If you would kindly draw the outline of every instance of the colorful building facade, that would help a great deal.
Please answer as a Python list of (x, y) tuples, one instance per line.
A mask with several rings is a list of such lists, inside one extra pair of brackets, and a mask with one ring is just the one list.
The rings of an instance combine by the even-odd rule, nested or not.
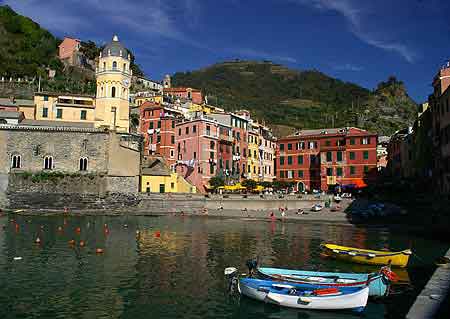
[(183, 100), (190, 100), (194, 103), (198, 104), (202, 104), (203, 103), (203, 99), (201, 91), (197, 89), (185, 87), (164, 87), (163, 90), (163, 94), (176, 100), (178, 99)]
[(277, 179), (284, 181), (295, 182), (298, 191), (324, 190), (322, 191), (333, 190), (335, 186), (361, 187), (375, 181), (377, 176), (377, 135), (361, 129), (350, 127), (350, 128), (310, 130), (299, 131), (296, 135), (280, 138), (277, 143), (277, 156), (276, 161)]
[(182, 117), (182, 112), (174, 108), (151, 102), (146, 102), (140, 106), (140, 125), (139, 129), (140, 133), (144, 138), (144, 155), (159, 155), (164, 157), (164, 158), (173, 169), (176, 162), (176, 124)]

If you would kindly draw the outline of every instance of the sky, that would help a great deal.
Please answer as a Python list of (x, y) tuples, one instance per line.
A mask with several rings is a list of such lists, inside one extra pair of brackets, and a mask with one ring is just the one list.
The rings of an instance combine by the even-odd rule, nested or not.
[(20, 14), (28, 16), (58, 37), (70, 36), (93, 41), (100, 45), (110, 41), (113, 35), (117, 34), (121, 42), (135, 53), (137, 62), (149, 78), (161, 80), (164, 74), (194, 70), (219, 62), (232, 59), (269, 60), (299, 70), (316, 69), (334, 77), (372, 89), (380, 82), (393, 75), (404, 82), (411, 97), (418, 102), (423, 102), (431, 92), (431, 80), (439, 69), (450, 57), (450, 0), (164, 0), (0, 0), (0, 4), (7, 4)]

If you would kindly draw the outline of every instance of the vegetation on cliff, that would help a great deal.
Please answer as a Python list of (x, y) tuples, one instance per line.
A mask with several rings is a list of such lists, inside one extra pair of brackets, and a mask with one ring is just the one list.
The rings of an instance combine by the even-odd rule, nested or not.
[[(35, 79), (34, 85), (37, 89), (37, 79), (41, 77), (41, 89), (52, 91), (95, 94), (96, 89), (94, 70), (88, 65), (84, 67), (65, 67), (57, 57), (60, 40), (29, 18), (16, 13), (8, 5), (0, 6), (0, 76), (6, 77)], [(94, 62), (102, 48), (90, 40), (81, 42), (81, 50), (87, 58)], [(134, 56), (131, 51), (131, 68), (135, 75), (144, 75), (134, 60)], [(57, 75), (53, 78), (49, 77), (49, 70), (55, 70)]]
[(208, 102), (229, 110), (234, 110), (244, 108), (249, 109), (255, 117), (270, 124), (277, 129), (282, 128), (281, 135), (290, 129), (350, 126), (359, 126), (383, 134), (391, 134), (400, 128), (412, 123), (418, 107), (408, 96), (402, 82), (397, 81), (393, 76), (386, 82), (382, 82), (376, 90), (372, 91), (357, 85), (336, 79), (316, 70), (297, 71), (268, 61), (261, 62), (255, 61), (242, 61), (238, 60), (216, 64), (206, 68), (190, 72), (176, 73), (173, 77), (173, 85), (178, 86), (189, 86), (200, 88), (208, 97)]

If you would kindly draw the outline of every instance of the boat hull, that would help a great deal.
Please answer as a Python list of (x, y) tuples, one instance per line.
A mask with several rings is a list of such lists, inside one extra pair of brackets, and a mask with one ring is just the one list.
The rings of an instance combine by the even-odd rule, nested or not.
[[(278, 293), (270, 288), (264, 291), (261, 287), (267, 287), (275, 282), (271, 281), (245, 278), (239, 280), (240, 292), (243, 295), (253, 299), (285, 307), (303, 309), (326, 310), (349, 310), (362, 311), (367, 304), (369, 287), (358, 289), (351, 293), (345, 293), (337, 295), (323, 296), (306, 296), (290, 295), (282, 292)], [(248, 280), (257, 281), (249, 283)]]
[(383, 275), (375, 273), (371, 274), (347, 273), (324, 272), (306, 271), (275, 268), (261, 267), (257, 269), (261, 275), (276, 280), (285, 280), (289, 282), (293, 282), (303, 284), (312, 284), (324, 287), (338, 287), (342, 286), (361, 287), (366, 286), (368, 281), (369, 292), (369, 296), (378, 297), (386, 295), (389, 287), (388, 281), (383, 278)]
[(355, 248), (330, 244), (322, 245), (326, 254), (330, 256), (341, 260), (363, 264), (378, 265), (388, 265), (400, 267), (406, 267), (408, 263), (410, 255), (412, 254), (411, 250), (406, 250), (398, 252), (391, 252), (371, 250)]

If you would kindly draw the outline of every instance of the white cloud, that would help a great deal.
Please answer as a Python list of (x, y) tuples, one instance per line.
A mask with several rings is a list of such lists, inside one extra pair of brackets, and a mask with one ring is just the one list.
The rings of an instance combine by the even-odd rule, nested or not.
[[(398, 39), (395, 39), (395, 30), (391, 30), (387, 29), (383, 26), (381, 21), (375, 21), (372, 17), (378, 17), (374, 12), (379, 11), (383, 4), (377, 1), (373, 1), (367, 2), (359, 0), (292, 0), (297, 3), (315, 8), (319, 10), (333, 11), (343, 16), (348, 22), (350, 31), (358, 38), (362, 41), (370, 45), (387, 51), (391, 51), (400, 55), (407, 61), (411, 63), (415, 62), (418, 56), (416, 51)], [(385, 15), (392, 14), (385, 9), (380, 12)], [(375, 30), (370, 30), (370, 24), (376, 27)], [(378, 5), (380, 8), (374, 8), (373, 5)], [(393, 14), (392, 19), (397, 18)]]

